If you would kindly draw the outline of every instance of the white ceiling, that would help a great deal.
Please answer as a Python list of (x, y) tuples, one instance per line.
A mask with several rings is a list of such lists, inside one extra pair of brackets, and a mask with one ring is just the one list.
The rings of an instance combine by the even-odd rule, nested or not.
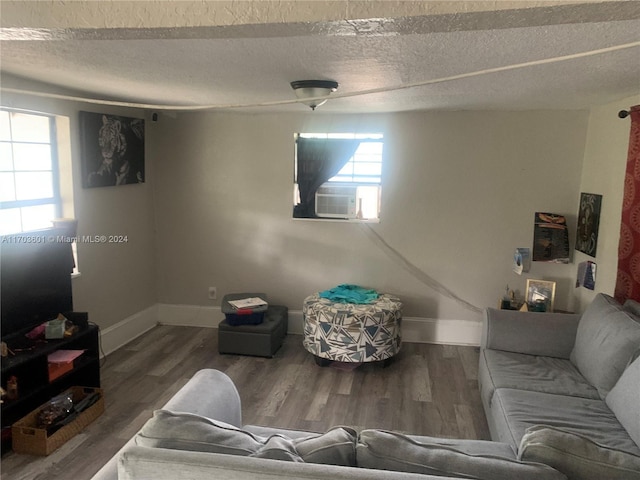
[[(183, 16), (177, 26), (107, 26), (108, 12), (102, 12), (102, 26), (44, 26), (36, 20), (19, 20), (14, 9), (11, 22), (3, 21), (0, 33), (2, 88), (29, 89), (27, 79), (53, 85), (46, 90), (70, 92), (84, 97), (174, 107), (230, 108), (236, 105), (245, 105), (237, 111), (304, 111), (307, 107), (296, 103), (289, 81), (309, 79), (330, 79), (340, 82), (339, 90), (317, 112), (385, 112), (419, 110), (490, 109), (582, 109), (640, 93), (640, 2), (632, 0), (478, 11), (462, 8), (479, 2), (457, 2), (460, 11), (346, 20), (288, 21), (187, 26)], [(22, 4), (38, 4), (42, 2), (10, 2), (13, 9), (28, 8)], [(31, 11), (25, 18), (35, 18)], [(372, 90), (379, 93), (360, 94)]]

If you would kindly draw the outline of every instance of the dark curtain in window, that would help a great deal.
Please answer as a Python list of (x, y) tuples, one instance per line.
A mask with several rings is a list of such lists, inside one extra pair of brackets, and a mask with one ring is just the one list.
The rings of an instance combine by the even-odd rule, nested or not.
[(360, 144), (360, 140), (346, 139), (328, 139), (306, 138), (298, 137), (297, 142), (297, 182), (300, 195), (300, 203), (294, 207), (293, 217), (298, 218), (315, 218), (315, 194), (320, 186), (338, 173), (354, 154)]

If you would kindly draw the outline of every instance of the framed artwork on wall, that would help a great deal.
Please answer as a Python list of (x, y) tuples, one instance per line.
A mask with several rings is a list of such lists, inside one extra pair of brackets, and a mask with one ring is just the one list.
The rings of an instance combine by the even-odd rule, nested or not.
[(568, 264), (570, 260), (570, 248), (567, 225), (565, 216), (552, 213), (536, 212), (534, 224), (534, 238), (532, 256), (533, 262), (547, 262)]
[(596, 255), (600, 215), (602, 200), (602, 195), (587, 193), (581, 193), (578, 216), (578, 220), (575, 249), (593, 257), (597, 256)]
[(526, 301), (529, 311), (536, 311), (553, 312), (554, 308), (556, 282), (541, 280), (527, 279), (526, 288)]
[(83, 188), (88, 188), (143, 183), (145, 178), (145, 152), (144, 147), (145, 127), (143, 119), (134, 118), (80, 111), (81, 160)]

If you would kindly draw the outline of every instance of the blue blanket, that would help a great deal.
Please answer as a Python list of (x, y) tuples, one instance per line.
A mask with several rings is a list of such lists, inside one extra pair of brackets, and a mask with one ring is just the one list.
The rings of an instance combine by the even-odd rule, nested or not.
[(342, 284), (331, 289), (320, 292), (319, 296), (330, 300), (334, 302), (341, 303), (367, 304), (372, 303), (379, 297), (378, 293), (374, 290), (364, 288), (356, 285)]

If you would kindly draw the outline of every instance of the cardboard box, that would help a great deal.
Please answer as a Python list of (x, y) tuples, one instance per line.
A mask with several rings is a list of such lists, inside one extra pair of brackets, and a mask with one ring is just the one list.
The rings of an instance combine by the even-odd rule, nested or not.
[(64, 374), (73, 370), (74, 366), (73, 362), (66, 362), (62, 363), (48, 363), (48, 378), (50, 383)]
[(12, 448), (17, 453), (37, 455), (48, 455), (64, 444), (97, 418), (104, 412), (104, 391), (99, 388), (74, 386), (64, 393), (71, 393), (75, 405), (93, 392), (97, 392), (101, 395), (98, 400), (69, 423), (50, 435), (47, 434), (47, 429), (37, 427), (37, 419), (40, 411), (49, 404), (42, 405), (12, 425)]
[(48, 355), (48, 378), (50, 383), (54, 381), (54, 380), (71, 371), (74, 367), (76, 359), (82, 355), (85, 350), (58, 350)]

